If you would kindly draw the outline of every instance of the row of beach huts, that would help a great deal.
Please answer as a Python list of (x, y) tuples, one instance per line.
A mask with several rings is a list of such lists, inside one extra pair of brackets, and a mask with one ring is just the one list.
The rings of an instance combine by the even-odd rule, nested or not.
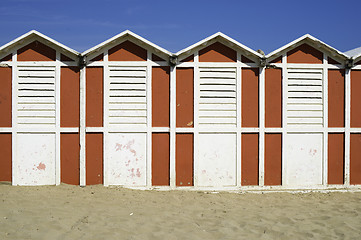
[(31, 31), (0, 48), (0, 181), (10, 182), (14, 185), (58, 185), (62, 183), (84, 186), (98, 184), (144, 189), (248, 190), (343, 189), (360, 189), (361, 183), (361, 48), (344, 53), (309, 35), (305, 35), (267, 55), (249, 48), (221, 33), (217, 33), (177, 53), (172, 53), (129, 31), (124, 32), (82, 53), (76, 51), (36, 31)]

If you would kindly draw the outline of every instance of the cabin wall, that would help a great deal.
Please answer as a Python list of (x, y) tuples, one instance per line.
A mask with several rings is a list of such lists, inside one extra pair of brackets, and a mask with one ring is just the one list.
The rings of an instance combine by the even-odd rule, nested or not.
[(351, 69), (347, 69), (322, 50), (303, 43), (269, 61), (268, 66), (261, 66), (258, 59), (224, 41), (213, 40), (209, 44), (196, 47), (180, 57), (176, 65), (172, 67), (164, 55), (130, 37), (126, 37), (117, 43), (112, 43), (89, 56), (85, 67), (80, 68), (77, 61), (64, 55), (60, 49), (48, 46), (40, 40), (32, 40), (24, 43), (1, 60), (0, 77), (0, 149), (3, 157), (0, 163), (0, 181), (8, 181), (15, 185), (57, 185), (61, 183), (85, 186), (97, 184), (146, 189), (161, 189), (256, 190), (357, 188), (361, 184), (360, 141), (361, 112), (359, 107), (361, 83), (361, 68), (357, 65)]
[(78, 185), (80, 176), (79, 161), (79, 135), (80, 103), (79, 99), (80, 89), (79, 69), (77, 62), (63, 54), (60, 49), (49, 46), (40, 39), (30, 38), (14, 48), (1, 62), (5, 67), (0, 67), (0, 115), (1, 145), (0, 150), (4, 156), (1, 160), (0, 181), (8, 181), (15, 185), (57, 185), (63, 183)]

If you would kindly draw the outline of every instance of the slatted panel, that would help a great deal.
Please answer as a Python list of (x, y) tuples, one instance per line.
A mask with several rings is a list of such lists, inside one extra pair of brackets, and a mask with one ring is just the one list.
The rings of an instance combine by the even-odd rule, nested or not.
[(50, 66), (48, 67), (31, 66), (25, 67), (18, 67), (18, 89), (17, 87), (18, 103), (17, 114), (18, 116), (17, 121), (20, 126), (32, 127), (33, 126), (39, 127), (40, 126), (51, 126), (55, 125), (55, 75), (55, 67)]
[(128, 125), (146, 126), (147, 107), (146, 106), (146, 67), (130, 67), (110, 66), (109, 69), (109, 124), (112, 126), (130, 126)]
[(304, 69), (288, 68), (288, 87), (287, 110), (287, 124), (290, 126), (323, 126), (323, 74), (322, 69)]
[(199, 115), (199, 124), (205, 126), (217, 126), (221, 125), (232, 126), (236, 126), (236, 68), (199, 68), (200, 86)]

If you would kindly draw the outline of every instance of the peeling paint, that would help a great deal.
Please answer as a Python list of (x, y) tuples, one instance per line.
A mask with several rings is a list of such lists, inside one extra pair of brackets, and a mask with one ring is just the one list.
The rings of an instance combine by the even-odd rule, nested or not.
[(43, 163), (41, 161), (37, 167), (38, 170), (45, 170), (46, 169), (46, 165)]

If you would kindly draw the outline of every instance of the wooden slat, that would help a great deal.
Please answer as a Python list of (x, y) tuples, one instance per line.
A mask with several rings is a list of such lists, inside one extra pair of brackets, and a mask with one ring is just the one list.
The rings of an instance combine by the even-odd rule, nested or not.
[(110, 110), (109, 112), (109, 116), (112, 117), (123, 117), (121, 116), (128, 117), (137, 117), (141, 116), (142, 117), (146, 117), (146, 113), (148, 113), (144, 110), (114, 110)]
[(236, 118), (228, 118), (212, 117), (207, 118), (203, 117), (200, 117), (199, 122), (199, 124), (236, 124)]
[(299, 111), (305, 110), (314, 111), (322, 111), (323, 109), (323, 105), (319, 104), (321, 105), (315, 105), (311, 104), (307, 105), (299, 104), (289, 104), (288, 106), (288, 110)]
[(116, 104), (112, 103), (110, 104), (109, 105), (109, 109), (112, 110), (146, 110), (146, 104), (142, 103), (137, 104), (133, 103), (129, 104), (125, 103), (121, 104)]
[(204, 104), (204, 103), (199, 106), (200, 111), (201, 110), (212, 110), (216, 109), (221, 110), (236, 110), (236, 104)]
[(113, 83), (117, 83), (124, 84), (122, 83), (129, 84), (144, 84), (146, 83), (146, 79), (144, 78), (133, 78), (129, 77), (125, 78), (117, 77), (109, 77), (111, 85), (115, 84)]
[(199, 112), (199, 116), (202, 117), (236, 117), (236, 111), (221, 111), (223, 110), (217, 111), (204, 111), (200, 110)]
[(287, 113), (288, 117), (318, 117), (322, 118), (323, 116), (323, 111), (288, 111)]
[(54, 117), (55, 119), (55, 110), (51, 111), (37, 111), (32, 110), (28, 111), (18, 111), (17, 115), (19, 116), (17, 117)]
[(203, 91), (207, 91), (209, 90), (216, 91), (220, 90), (225, 91), (234, 91), (235, 93), (236, 89), (236, 85), (213, 85), (205, 84), (201, 84), (200, 86), (200, 90)]
[(120, 89), (125, 90), (138, 90), (142, 91), (141, 90), (145, 91), (146, 89), (146, 85), (144, 84), (136, 84), (132, 83), (134, 84), (110, 84), (110, 90)]

